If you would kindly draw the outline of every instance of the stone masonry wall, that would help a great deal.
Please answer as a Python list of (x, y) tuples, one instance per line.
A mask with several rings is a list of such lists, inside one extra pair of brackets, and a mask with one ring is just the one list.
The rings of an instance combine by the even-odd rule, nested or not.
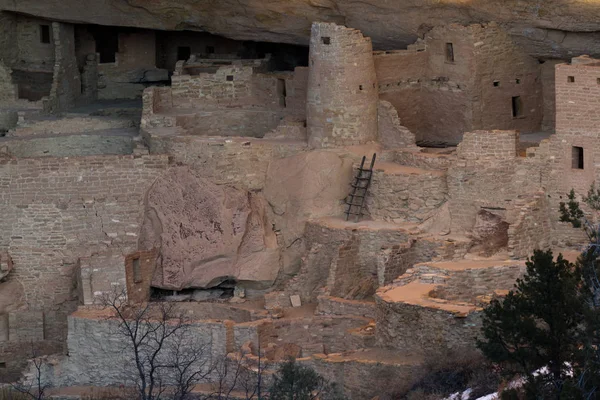
[(366, 204), (369, 215), (374, 219), (399, 223), (407, 221), (412, 222), (420, 222), (424, 220), (447, 200), (448, 192), (445, 172), (437, 170), (426, 170), (418, 168), (399, 166), (395, 164), (390, 164), (389, 168), (380, 168), (376, 165), (368, 195), (366, 199)]
[[(131, 354), (123, 349), (123, 337), (115, 333), (117, 329), (117, 321), (86, 316), (86, 312), (82, 310), (69, 317), (69, 333), (68, 342), (69, 356), (61, 359), (56, 368), (50, 367), (46, 375), (51, 383), (57, 386), (67, 386), (71, 385), (80, 386), (113, 386), (119, 384), (127, 386), (133, 384), (135, 375), (129, 373), (131, 366)], [(206, 347), (204, 352), (202, 361), (215, 362), (223, 358), (226, 354), (226, 327), (224, 322), (210, 322), (206, 321), (192, 326), (195, 336), (203, 341)]]
[(600, 86), (598, 79), (600, 79), (600, 60), (587, 59), (574, 59), (575, 63), (571, 64), (560, 64), (556, 66), (556, 133), (561, 134), (570, 134), (582, 136), (590, 136), (596, 138), (600, 135), (600, 117), (597, 112), (597, 100), (600, 96)]
[[(22, 312), (44, 312), (45, 338), (55, 340), (54, 352), (60, 351), (66, 337), (66, 317), (77, 304), (76, 274), (80, 258), (91, 257), (90, 267), (109, 274), (111, 266), (123, 272), (124, 257), (137, 249), (137, 239), (142, 218), (144, 197), (148, 187), (167, 166), (168, 160), (166, 156), (153, 155), (140, 157), (128, 156), (97, 156), (77, 158), (50, 158), (4, 160), (0, 162), (0, 232), (0, 250), (9, 250), (15, 268), (8, 278), (8, 284), (15, 281), (22, 286), (24, 305)], [(4, 358), (25, 359), (30, 348), (13, 348), (10, 343), (0, 343), (0, 353)], [(97, 254), (112, 253), (119, 260), (113, 263), (105, 263)]]
[(308, 91), (307, 104), (307, 121), (309, 144), (313, 147), (328, 147), (360, 144), (375, 140), (377, 136), (377, 80), (373, 58), (371, 41), (363, 36), (359, 31), (330, 23), (313, 23), (310, 42)]
[[(514, 129), (524, 132), (535, 132), (540, 130), (543, 116), (541, 70), (539, 62), (524, 52), (522, 48), (513, 43), (511, 37), (499, 26), (495, 23), (489, 23), (484, 25), (472, 25), (470, 29), (473, 35), (473, 50), (476, 61), (474, 72), (475, 81), (477, 86), (474, 90), (477, 95), (473, 100), (473, 129)], [(521, 109), (518, 115), (513, 115), (513, 98), (518, 97)]]
[(217, 184), (226, 184), (249, 190), (259, 190), (265, 187), (267, 168), (272, 160), (286, 157), (306, 151), (306, 143), (271, 142), (264, 140), (241, 139), (235, 138), (227, 140), (216, 138), (206, 138), (189, 136), (181, 137), (161, 137), (157, 135), (148, 138), (150, 152), (156, 154), (170, 154), (173, 160), (201, 169), (206, 178)]
[(515, 131), (503, 131), (495, 130), (493, 131), (480, 131), (468, 132), (464, 134), (463, 139), (457, 149), (457, 154), (459, 158), (470, 160), (477, 160), (488, 159), (501, 160), (506, 159), (508, 160), (515, 159), (517, 155), (517, 145), (519, 138), (519, 133)]

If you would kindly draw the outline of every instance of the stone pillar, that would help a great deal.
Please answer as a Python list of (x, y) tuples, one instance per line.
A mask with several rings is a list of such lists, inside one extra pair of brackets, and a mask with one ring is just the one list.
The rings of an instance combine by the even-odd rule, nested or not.
[(363, 144), (377, 139), (377, 112), (378, 92), (371, 40), (363, 36), (361, 32), (331, 23), (313, 23), (311, 32), (307, 102), (307, 127), (310, 147), (330, 147)]

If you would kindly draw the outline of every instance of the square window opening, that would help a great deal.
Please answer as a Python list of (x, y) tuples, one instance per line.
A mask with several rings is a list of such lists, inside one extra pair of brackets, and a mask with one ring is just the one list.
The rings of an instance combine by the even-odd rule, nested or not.
[(447, 63), (448, 62), (454, 62), (455, 60), (454, 56), (453, 43), (446, 43), (445, 54)]
[(600, 78), (597, 78), (597, 84), (599, 84), (600, 86)]
[(493, 84), (494, 87), (498, 87), (500, 86), (500, 82), (498, 81), (494, 81)]
[(584, 169), (584, 149), (581, 147), (573, 146), (572, 149), (572, 168), (575, 169)]
[(183, 60), (188, 61), (191, 55), (191, 47), (187, 46), (181, 46), (177, 48), (177, 59), (178, 61)]
[(574, 83), (575, 81), (575, 77), (573, 76), (568, 76), (568, 80), (567, 78), (568, 83)]
[(522, 81), (518, 78), (516, 78), (515, 82), (516, 84), (520, 84), (521, 82)]
[(49, 44), (51, 42), (50, 33), (50, 26), (48, 25), (40, 25), (40, 42), (45, 44)]
[(362, 91), (363, 89), (363, 85), (359, 85), (359, 90)]
[(226, 80), (231, 82), (232, 81), (234, 80), (234, 76), (232, 75), (227, 75)]
[(330, 45), (331, 43), (331, 38), (329, 37), (321, 37), (322, 43), (326, 45)]
[(140, 259), (139, 257), (133, 259), (132, 263), (133, 271), (133, 277), (134, 283), (141, 283), (142, 281), (142, 277)]
[(4, 369), (8, 367), (7, 366), (6, 362), (0, 362), (0, 369)]
[(512, 114), (513, 118), (518, 118), (523, 116), (524, 115), (523, 108), (523, 104), (521, 99), (520, 96), (515, 96), (513, 97), (512, 98)]
[(214, 54), (215, 52), (215, 47), (213, 46), (206, 46), (205, 52), (207, 53), (205, 54)]

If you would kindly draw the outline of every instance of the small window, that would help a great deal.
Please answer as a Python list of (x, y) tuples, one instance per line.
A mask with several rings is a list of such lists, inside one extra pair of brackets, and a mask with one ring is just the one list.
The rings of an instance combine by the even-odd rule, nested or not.
[(572, 168), (575, 169), (584, 169), (584, 151), (582, 147), (573, 146), (572, 149)]
[(524, 115), (523, 112), (523, 105), (520, 96), (515, 96), (513, 97), (512, 98), (512, 116), (515, 118), (521, 117)]
[(568, 76), (568, 80), (567, 78), (568, 83), (574, 83), (575, 81), (575, 77), (573, 76)]
[(330, 37), (322, 37), (321, 40), (322, 38), (322, 43), (326, 45), (330, 45), (331, 44), (331, 40)]
[(41, 43), (48, 44), (51, 42), (50, 37), (50, 26), (48, 25), (40, 25), (40, 39)]
[(8, 367), (7, 366), (6, 362), (0, 362), (0, 369), (4, 369)]
[(177, 57), (178, 61), (181, 60), (185, 60), (185, 61), (189, 60), (189, 59), (191, 55), (191, 48), (188, 46), (177, 47)]
[(600, 86), (600, 78), (597, 78), (597, 84), (599, 84)]
[(362, 91), (363, 89), (363, 85), (359, 85), (359, 90)]
[(500, 86), (500, 82), (498, 81), (494, 81), (493, 84), (494, 87), (498, 87)]
[(520, 84), (521, 82), (522, 81), (518, 78), (516, 78), (515, 82), (516, 84)]
[(140, 258), (138, 257), (133, 259), (132, 263), (133, 271), (133, 277), (134, 283), (141, 283), (142, 281), (142, 275), (141, 271)]
[(226, 78), (227, 81), (232, 81), (234, 80), (234, 76), (232, 75), (228, 75)]
[(455, 60), (454, 58), (453, 43), (446, 43), (446, 61), (449, 62), (454, 62)]
[(215, 47), (213, 46), (206, 46), (205, 52), (207, 53), (205, 54), (214, 54), (215, 52)]

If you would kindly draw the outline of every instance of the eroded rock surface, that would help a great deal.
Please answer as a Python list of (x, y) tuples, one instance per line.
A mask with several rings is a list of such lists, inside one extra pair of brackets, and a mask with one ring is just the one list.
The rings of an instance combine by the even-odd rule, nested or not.
[(67, 21), (173, 30), (201, 30), (238, 39), (307, 44), (310, 31), (310, 24), (314, 21), (334, 22), (358, 29), (373, 39), (376, 48), (398, 48), (413, 42), (428, 27), (451, 23), (471, 23), (497, 21), (523, 42), (530, 53), (544, 57), (565, 58), (576, 53), (581, 49), (591, 54), (600, 54), (600, 35), (593, 31), (600, 31), (600, 8), (596, 2), (581, 0), (557, 0), (531, 1), (511, 0), (500, 2), (493, 0), (428, 0), (416, 3), (408, 0), (389, 1), (385, 0), (276, 0), (272, 1), (242, 0), (201, 1), (193, 0), (45, 0), (0, 0), (0, 8), (40, 16)]
[(216, 185), (201, 177), (201, 172), (185, 167), (176, 167), (157, 180), (149, 192), (140, 245), (143, 249), (160, 248), (157, 271), (153, 280), (153, 286), (170, 289), (199, 288), (214, 287), (226, 280), (245, 281), (249, 285), (264, 287), (271, 285), (279, 272), (279, 255), (274, 234), (264, 214), (265, 202), (259, 197), (235, 188)]

